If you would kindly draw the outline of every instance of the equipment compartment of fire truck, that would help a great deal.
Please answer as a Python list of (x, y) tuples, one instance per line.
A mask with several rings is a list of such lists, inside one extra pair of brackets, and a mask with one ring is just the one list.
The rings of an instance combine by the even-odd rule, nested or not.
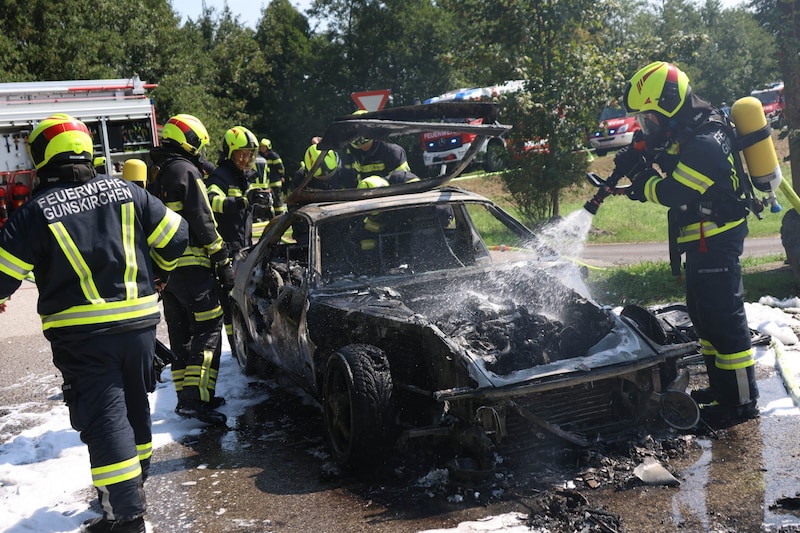
[(87, 125), (93, 137), (95, 161), (104, 161), (105, 173), (120, 175), (124, 161), (131, 158), (147, 159), (150, 149), (157, 144), (157, 132), (154, 107), (145, 90), (157, 87), (135, 77), (128, 79), (111, 79), (0, 83), (0, 228), (10, 212), (27, 200), (36, 183), (36, 172), (27, 152), (26, 145), (29, 134), (40, 121), (56, 113), (64, 113), (81, 120)]

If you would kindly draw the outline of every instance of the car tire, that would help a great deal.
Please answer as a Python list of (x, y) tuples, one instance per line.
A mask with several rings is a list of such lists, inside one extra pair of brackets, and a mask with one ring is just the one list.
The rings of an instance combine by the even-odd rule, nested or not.
[(340, 349), (329, 358), (326, 365), (323, 384), (323, 409), (325, 429), (332, 456), (337, 463), (346, 468), (357, 469), (373, 465), (386, 457), (387, 449), (394, 437), (396, 407), (392, 379), (387, 357), (382, 350), (370, 345), (349, 345)]
[(491, 142), (487, 145), (484, 164), (484, 170), (487, 172), (497, 172), (506, 168), (508, 161), (508, 153), (506, 148), (501, 142)]
[(609, 152), (606, 150), (596, 149), (595, 151), (597, 156), (600, 157), (606, 156), (605, 155)]
[(233, 339), (232, 354), (236, 359), (239, 366), (245, 375), (253, 375), (257, 373), (256, 360), (256, 355), (250, 350), (249, 345), (252, 340), (250, 336), (244, 320), (244, 315), (237, 305), (232, 303), (231, 308), (232, 318), (232, 333)]

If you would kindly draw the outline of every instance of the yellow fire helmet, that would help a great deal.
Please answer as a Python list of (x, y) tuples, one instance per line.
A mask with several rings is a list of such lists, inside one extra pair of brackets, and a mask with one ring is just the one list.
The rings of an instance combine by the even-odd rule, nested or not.
[[(335, 174), (339, 167), (339, 159), (338, 155), (335, 151), (331, 150), (325, 154), (324, 159), (321, 165), (314, 173), (313, 177), (320, 180), (326, 180)], [(311, 170), (321, 152), (316, 144), (311, 144), (305, 153), (303, 162), (307, 171)]]
[(242, 126), (236, 126), (227, 130), (223, 138), (223, 145), (222, 153), (225, 158), (233, 161), (242, 170), (253, 167), (259, 144), (255, 135), (248, 129)]
[(209, 143), (209, 136), (205, 127), (201, 121), (192, 115), (186, 114), (178, 114), (169, 119), (162, 129), (162, 140), (174, 142), (190, 155), (196, 155)]
[(390, 185), (388, 181), (381, 177), (376, 175), (372, 175), (365, 178), (360, 181), (357, 186), (358, 189), (372, 188), (376, 188), (385, 187)]
[(93, 163), (93, 142), (90, 132), (83, 122), (63, 113), (59, 113), (42, 120), (28, 137), (27, 150), (34, 166), (37, 170), (49, 164), (76, 163), (81, 162)]
[(653, 62), (639, 70), (631, 79), (625, 87), (623, 101), (628, 111), (634, 113), (653, 111), (660, 113), (667, 117), (673, 117), (682, 107), (691, 91), (688, 76), (674, 65), (666, 62)]

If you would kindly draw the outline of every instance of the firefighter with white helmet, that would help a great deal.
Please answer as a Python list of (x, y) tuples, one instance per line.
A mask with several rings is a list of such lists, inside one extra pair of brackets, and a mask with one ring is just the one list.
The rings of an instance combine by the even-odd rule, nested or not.
[[(747, 192), (742, 186), (747, 178), (735, 160), (734, 134), (723, 113), (693, 93), (687, 75), (672, 63), (654, 62), (637, 71), (625, 88), (624, 103), (628, 111), (636, 113), (645, 136), (647, 163), (657, 163), (663, 175), (650, 166), (633, 176), (628, 195), (631, 199), (644, 202), (649, 201), (669, 207), (676, 224), (678, 249), (685, 254), (686, 300), (690, 317), (700, 341), (711, 387), (693, 392), (704, 418), (744, 419), (757, 414), (756, 401), (759, 395), (754, 370), (754, 357), (744, 304), (740, 260), (744, 239), (748, 232), (746, 217), (748, 213)], [(642, 162), (643, 154), (631, 147), (617, 154), (615, 174), (627, 175)]]
[(203, 176), (203, 151), (209, 141), (207, 130), (200, 120), (189, 114), (179, 114), (169, 119), (162, 130), (162, 145), (150, 150), (150, 156), (158, 170), (150, 188), (166, 205), (186, 219), (190, 228), (190, 242), (161, 294), (171, 347), (179, 360), (172, 364), (172, 376), (178, 398), (176, 412), (182, 416), (196, 418), (207, 423), (222, 425), (226, 424), (226, 416), (215, 409), (225, 401), (215, 396), (220, 359), (220, 348), (223, 311), (218, 296), (217, 283), (227, 287), (233, 287), (233, 274), (231, 262), (223, 240), (218, 232), (207, 194)]
[(138, 185), (105, 174), (97, 175), (93, 163), (93, 140), (85, 123), (60, 113), (41, 120), (28, 137), (28, 151), (40, 179), (32, 199), (17, 208), (0, 231), (0, 311), (4, 310), (7, 300), (31, 271), (35, 274), (39, 297), (38, 303), (44, 334), (51, 344), (53, 361), (63, 375), (62, 393), (70, 413), (70, 422), (88, 448), (92, 479), (103, 515), (82, 524), (81, 531), (145, 533), (145, 504), (143, 484), (148, 476), (152, 451), (150, 408), (147, 393), (156, 387), (153, 364), (160, 311), (154, 283), (156, 266), (162, 271), (171, 270), (189, 242), (186, 222)]

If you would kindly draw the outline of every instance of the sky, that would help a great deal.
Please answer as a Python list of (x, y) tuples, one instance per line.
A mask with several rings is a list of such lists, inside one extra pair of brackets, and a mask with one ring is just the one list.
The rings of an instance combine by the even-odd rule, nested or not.
[[(235, 16), (239, 15), (239, 21), (253, 29), (261, 16), (262, 9), (269, 4), (269, 0), (227, 0), (227, 5)], [(188, 17), (197, 20), (202, 12), (203, 1), (199, 0), (171, 0), (172, 8), (183, 17), (182, 22)], [(310, 7), (312, 0), (290, 0), (290, 3), (301, 12), (303, 12)], [(217, 12), (221, 12), (225, 4), (225, 0), (205, 0), (205, 5), (210, 8), (214, 8)]]
[[(54, 381), (54, 388), (43, 396), (38, 409), (28, 404), (0, 405), (0, 479), (0, 531), (7, 533), (39, 532), (58, 533), (76, 533), (82, 521), (97, 516), (90, 508), (87, 493), (93, 497), (87, 448), (79, 439), (78, 433), (70, 428), (67, 408), (57, 399), (60, 389)], [(791, 328), (800, 329), (800, 322), (781, 308), (800, 307), (799, 299), (776, 300), (766, 296), (759, 301), (745, 304), (750, 328), (772, 334), (786, 346), (781, 349), (782, 356), (794, 383), (800, 382), (800, 343)], [(176, 396), (171, 383), (161, 383), (150, 397), (153, 425), (153, 460), (158, 461), (158, 450), (168, 444), (202, 432), (204, 425), (198, 421), (180, 418), (174, 411)], [(226, 405), (220, 408), (230, 419), (244, 413), (246, 407), (260, 403), (267, 398), (256, 396), (231, 355), (227, 339), (223, 334), (223, 351), (217, 392), (226, 398)], [(464, 522), (451, 529), (432, 530), (426, 533), (529, 532), (520, 513), (510, 513), (475, 522)], [(800, 416), (791, 398), (784, 389), (771, 396), (762, 390), (759, 405), (763, 417)], [(775, 366), (776, 354), (774, 348), (758, 346), (756, 356), (757, 364)], [(53, 380), (54, 369), (44, 368), (39, 375), (28, 376), (32, 384), (47, 379)], [(14, 298), (4, 316), (14, 313)], [(153, 524), (147, 522), (147, 531), (153, 533)], [(170, 378), (169, 369), (165, 369), (163, 377)], [(31, 384), (19, 383), (14, 387), (23, 387)], [(795, 385), (794, 396), (800, 402)]]
[[(261, 15), (261, 10), (269, 4), (269, 0), (227, 0), (227, 4), (233, 14), (239, 16), (239, 20), (247, 26), (254, 28)], [(183, 21), (188, 17), (196, 20), (202, 12), (202, 0), (170, 0), (175, 11), (184, 17)], [(309, 8), (313, 0), (290, 0), (290, 3), (302, 12)], [(206, 7), (215, 8), (218, 12), (222, 10), (226, 0), (205, 0)], [(723, 8), (738, 6), (746, 0), (720, 0)], [(704, 4), (706, 0), (693, 0), (698, 5)]]

